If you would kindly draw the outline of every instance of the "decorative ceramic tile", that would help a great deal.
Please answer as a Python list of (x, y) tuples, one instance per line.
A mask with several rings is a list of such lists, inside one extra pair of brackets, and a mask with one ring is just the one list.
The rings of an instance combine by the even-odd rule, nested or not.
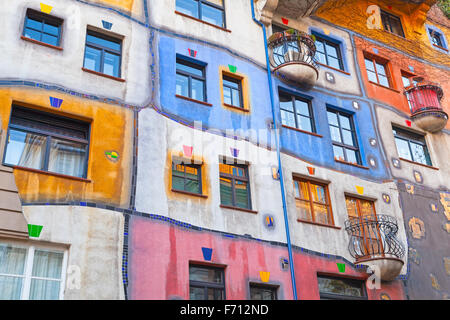
[(383, 201), (387, 204), (390, 204), (391, 203), (391, 199), (390, 195), (383, 193), (382, 196)]
[(425, 236), (425, 227), (423, 221), (418, 218), (414, 217), (410, 219), (408, 225), (409, 225), (409, 229), (414, 239), (420, 239)]

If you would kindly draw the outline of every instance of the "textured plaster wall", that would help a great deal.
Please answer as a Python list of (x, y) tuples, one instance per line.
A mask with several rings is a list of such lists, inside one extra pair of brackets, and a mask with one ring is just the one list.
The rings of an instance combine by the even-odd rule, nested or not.
[[(101, 209), (84, 207), (64, 206), (24, 206), (23, 210), (28, 223), (43, 226), (40, 236), (36, 241), (48, 245), (65, 245), (68, 250), (68, 269), (70, 273), (66, 274), (66, 286), (64, 294), (64, 300), (91, 300), (108, 299), (115, 300), (124, 299), (121, 268), (122, 258), (124, 219), (122, 213)], [(79, 278), (73, 278), (76, 274), (73, 270), (78, 268), (81, 272)], [(75, 288), (78, 282), (80, 288)]]

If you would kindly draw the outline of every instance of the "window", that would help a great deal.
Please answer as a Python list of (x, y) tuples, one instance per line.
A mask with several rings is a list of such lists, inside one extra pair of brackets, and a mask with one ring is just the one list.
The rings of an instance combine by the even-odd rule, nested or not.
[(313, 119), (313, 114), (310, 101), (305, 99), (290, 95), (284, 93), (280, 91), (279, 94), (280, 100), (280, 104), (281, 120), (283, 125), (295, 128), (309, 132), (315, 132), (314, 120)]
[(225, 300), (224, 270), (222, 268), (205, 266), (195, 265), (190, 265), (189, 268), (190, 292), (190, 300)]
[(327, 113), (333, 148), (334, 154), (334, 158), (341, 161), (345, 161), (350, 163), (361, 164), (361, 160), (353, 120), (351, 116), (336, 110), (327, 109)]
[(405, 36), (403, 30), (400, 18), (382, 10), (381, 11), (381, 19), (385, 30), (400, 36), (403, 37)]
[(84, 60), (84, 68), (100, 73), (108, 75), (113, 77), (120, 78), (121, 74), (121, 64), (122, 44), (122, 40), (111, 36), (108, 36), (102, 33), (91, 31), (93, 30), (87, 30), (86, 44)]
[(253, 300), (277, 300), (277, 287), (271, 286), (265, 286), (258, 284), (252, 284), (251, 282), (250, 287), (250, 299)]
[(176, 65), (176, 94), (182, 96), (196, 100), (206, 102), (206, 85), (205, 70), (204, 66), (201, 66), (188, 61), (177, 58)]
[(221, 204), (227, 206), (242, 208), (251, 210), (250, 188), (248, 174), (248, 166), (235, 164), (231, 165), (223, 163), (219, 163), (220, 179), (220, 190)]
[(89, 124), (75, 120), (16, 106), (13, 106), (4, 160), (4, 164), (52, 172), (67, 175), (83, 178), (86, 178), (88, 150)]
[(225, 12), (223, 2), (223, 0), (208, 0), (210, 1), (202, 0), (176, 0), (176, 10), (180, 12), (201, 20), (218, 26), (224, 28), (225, 28)]
[(4, 243), (0, 243), (0, 300), (61, 300), (64, 289), (62, 278), (63, 278), (63, 271), (64, 251), (50, 250), (33, 246), (29, 247), (12, 245)]
[(430, 29), (428, 29), (433, 46), (434, 45), (442, 48), (444, 47), (444, 43), (442, 35), (438, 32), (434, 30)]
[(327, 185), (311, 181), (295, 178), (294, 181), (295, 197), (299, 220), (308, 221), (323, 224), (332, 225), (334, 224), (333, 220), (331, 207)]
[(362, 257), (377, 255), (384, 255), (383, 246), (381, 240), (382, 238), (379, 227), (376, 222), (377, 218), (375, 210), (375, 205), (373, 201), (366, 200), (347, 196), (346, 199), (346, 204), (348, 216), (350, 220), (356, 219), (359, 220), (359, 234), (356, 239), (352, 246), (355, 246), (358, 250), (358, 255)]
[(318, 276), (318, 282), (320, 297), (321, 300), (367, 300), (367, 295), (365, 287), (364, 281), (357, 280), (353, 279), (332, 277), (326, 276)]
[(24, 37), (48, 44), (52, 46), (58, 47), (60, 46), (61, 32), (61, 27), (64, 20), (30, 9), (28, 9), (26, 14), (25, 23), (23, 34)]
[(243, 108), (242, 87), (242, 81), (231, 77), (228, 77), (224, 75), (223, 78), (223, 93), (224, 103), (233, 106), (241, 108)]
[(316, 39), (315, 43), (316, 47), (316, 54), (315, 56), (318, 62), (336, 69), (344, 70), (343, 62), (340, 48), (338, 44), (334, 42), (321, 38), (315, 35)]
[(182, 163), (178, 164), (172, 163), (172, 189), (186, 192), (198, 194), (202, 194), (201, 171), (201, 165), (187, 164)]
[(367, 72), (369, 82), (370, 81), (381, 85), (387, 87), (391, 86), (390, 78), (388, 72), (387, 62), (381, 60), (366, 56), (365, 59), (365, 65)]
[(431, 166), (432, 165), (430, 157), (424, 136), (405, 130), (393, 126), (393, 131), (399, 157), (407, 160)]

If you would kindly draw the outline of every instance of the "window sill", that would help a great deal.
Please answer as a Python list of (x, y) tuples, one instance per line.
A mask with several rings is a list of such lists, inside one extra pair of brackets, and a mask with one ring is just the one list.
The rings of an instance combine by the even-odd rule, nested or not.
[[(29, 168), (18, 166), (11, 166), (11, 167), (15, 169), (41, 174), (53, 176), (61, 178), (74, 180), (88, 183), (93, 182), (90, 180), (85, 178), (81, 178), (67, 175), (57, 173), (46, 171), (41, 170), (37, 169)], [(5, 166), (10, 166), (10, 165), (5, 164)]]
[(316, 133), (311, 132), (296, 128), (285, 125), (282, 125), (283, 128), (294, 130), (299, 132), (311, 135), (316, 137), (323, 138), (323, 136)]
[(399, 159), (408, 163), (409, 163), (421, 166), (435, 170), (439, 170), (439, 168), (435, 167), (420, 163), (413, 161), (403, 158), (399, 157)]
[(240, 107), (239, 107), (232, 105), (224, 103), (223, 102), (223, 106), (228, 107), (226, 108), (231, 108), (239, 111), (249, 113), (250, 111), (250, 110)]
[(387, 87), (378, 83), (374, 82), (369, 80), (368, 82), (375, 85), (380, 87), (386, 89), (396, 92), (396, 93), (400, 93), (400, 91), (390, 87)]
[(241, 211), (248, 212), (253, 214), (257, 214), (258, 212), (256, 211), (243, 208), (236, 207), (232, 206), (220, 205), (220, 208), (236, 210)]
[(317, 62), (318, 65), (325, 67), (338, 72), (342, 73), (346, 75), (351, 75), (351, 74), (345, 71), (329, 66), (328, 65)]
[(327, 227), (339, 230), (342, 228), (340, 227), (339, 227), (332, 225), (320, 223), (315, 222), (301, 219), (297, 219), (298, 222), (305, 223), (309, 224), (314, 225), (325, 227)]
[(362, 169), (369, 170), (370, 168), (368, 167), (353, 163), (341, 160), (334, 158), (335, 162), (336, 162), (348, 165), (354, 166)]
[(179, 190), (173, 189), (171, 189), (172, 192), (192, 196), (203, 198), (208, 198), (208, 196), (203, 194), (194, 193), (186, 191)]
[(64, 49), (61, 47), (51, 45), (44, 42), (43, 42), (36, 40), (23, 36), (21, 36), (21, 39), (32, 43), (40, 45), (54, 49), (61, 51)]
[(443, 50), (447, 52), (449, 52), (449, 50), (445, 48), (435, 44), (433, 44), (433, 46), (441, 50)]
[(125, 82), (125, 79), (120, 78), (112, 76), (98, 72), (88, 69), (87, 69), (83, 67), (82, 70), (86, 72), (91, 73), (95, 75), (101, 76), (106, 78), (121, 82)]
[(211, 108), (212, 104), (202, 101), (193, 99), (188, 97), (183, 96), (176, 94), (175, 97), (187, 100), (188, 101), (195, 102), (193, 103), (198, 103), (203, 105), (210, 106)]
[(223, 31), (231, 33), (231, 30), (229, 30), (219, 26), (213, 24), (202, 20), (191, 16), (180, 12), (175, 10), (175, 14), (181, 15), (182, 16), (193, 20), (199, 22), (216, 28)]

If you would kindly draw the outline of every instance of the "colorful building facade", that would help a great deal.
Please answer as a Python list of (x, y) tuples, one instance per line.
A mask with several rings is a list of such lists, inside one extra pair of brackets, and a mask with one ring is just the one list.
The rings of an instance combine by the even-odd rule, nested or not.
[(327, 299), (447, 299), (450, 294), (450, 214), (448, 93), (450, 89), (449, 21), (435, 1), (356, 1), (218, 0), (108, 1), (48, 0), (44, 2), (23, 0), (2, 9), (2, 20), (9, 32), (3, 34), (0, 88), (2, 131), (2, 173), (5, 186), (0, 189), (0, 297), (4, 299), (274, 299), (286, 300)]

